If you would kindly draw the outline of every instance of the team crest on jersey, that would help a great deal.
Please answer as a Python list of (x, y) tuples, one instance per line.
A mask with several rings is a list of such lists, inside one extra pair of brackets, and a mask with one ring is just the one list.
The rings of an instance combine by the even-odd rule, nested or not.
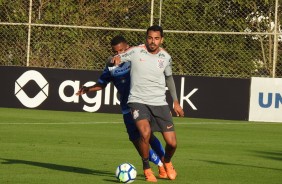
[(133, 113), (133, 119), (137, 119), (139, 116), (139, 110), (134, 110)]
[(143, 49), (139, 52), (142, 53), (147, 54), (147, 51)]
[(159, 53), (159, 57), (161, 58), (165, 58), (165, 55), (163, 53)]
[(164, 68), (164, 60), (158, 60), (158, 68)]

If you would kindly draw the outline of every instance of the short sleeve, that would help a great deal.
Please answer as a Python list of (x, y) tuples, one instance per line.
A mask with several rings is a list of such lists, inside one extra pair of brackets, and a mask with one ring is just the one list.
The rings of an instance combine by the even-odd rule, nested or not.
[(172, 74), (172, 62), (171, 58), (170, 58), (168, 63), (164, 71), (165, 76), (171, 76)]

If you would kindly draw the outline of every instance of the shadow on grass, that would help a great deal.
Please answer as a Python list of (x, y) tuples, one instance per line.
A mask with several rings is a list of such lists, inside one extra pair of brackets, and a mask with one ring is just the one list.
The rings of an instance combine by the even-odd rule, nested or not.
[(282, 161), (282, 152), (277, 151), (273, 152), (267, 151), (250, 151), (256, 154), (254, 155), (256, 156), (269, 159), (278, 161)]
[(95, 175), (104, 176), (110, 176), (114, 177), (114, 176), (113, 172), (98, 170), (94, 170), (85, 168), (77, 167), (62, 165), (54, 164), (50, 163), (46, 163), (23, 160), (13, 159), (8, 159), (0, 158), (0, 159), (5, 161), (0, 164), (23, 164), (28, 165), (45, 168), (55, 170), (69, 172), (83, 174)]
[(282, 171), (282, 169), (268, 167), (258, 166), (243, 164), (230, 163), (226, 162), (215, 161), (207, 160), (195, 160), (197, 161), (201, 161), (213, 164), (224, 165), (229, 166), (233, 166), (248, 167), (253, 168), (266, 169), (278, 171)]
[[(108, 171), (96, 170), (89, 169), (85, 168), (69, 166), (54, 164), (50, 163), (46, 163), (30, 161), (25, 160), (11, 159), (0, 158), (0, 160), (2, 160), (4, 161), (0, 163), (3, 164), (22, 164), (34, 166), (44, 168), (61, 171), (76, 173), (81, 174), (85, 174), (103, 176), (109, 176), (114, 179), (104, 179), (104, 181), (106, 181), (114, 183), (119, 183), (116, 178), (113, 172)], [(142, 181), (143, 175), (137, 175), (140, 177), (135, 179), (138, 180)]]

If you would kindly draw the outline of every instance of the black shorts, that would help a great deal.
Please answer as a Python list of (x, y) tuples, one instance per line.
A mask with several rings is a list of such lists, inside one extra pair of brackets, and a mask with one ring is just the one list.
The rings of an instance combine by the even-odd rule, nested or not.
[(155, 106), (138, 103), (130, 103), (128, 104), (131, 109), (132, 115), (135, 122), (135, 123), (140, 120), (145, 119), (149, 120), (151, 127), (152, 131), (154, 132), (158, 131), (159, 132), (164, 132), (175, 131), (174, 126), (170, 109), (168, 105), (159, 106)]

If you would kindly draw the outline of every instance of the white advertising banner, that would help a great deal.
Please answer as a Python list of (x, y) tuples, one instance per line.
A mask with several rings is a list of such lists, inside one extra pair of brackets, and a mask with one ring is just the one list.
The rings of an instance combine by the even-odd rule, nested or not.
[(275, 122), (282, 122), (282, 78), (263, 78), (253, 77), (251, 80), (251, 88), (249, 116), (249, 121), (254, 121)]

